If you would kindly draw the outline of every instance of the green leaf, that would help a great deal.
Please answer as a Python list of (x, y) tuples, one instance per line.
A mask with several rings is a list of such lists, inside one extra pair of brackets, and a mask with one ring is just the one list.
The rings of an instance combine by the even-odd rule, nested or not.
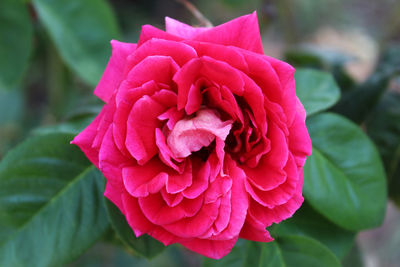
[(76, 135), (78, 134), (83, 130), (93, 121), (94, 117), (89, 115), (88, 116), (84, 116), (72, 119), (62, 123), (40, 127), (35, 129), (33, 132), (34, 135), (41, 135), (53, 133), (67, 133)]
[(345, 92), (339, 102), (333, 107), (333, 111), (342, 115), (346, 117), (359, 124), (363, 122), (368, 115), (370, 111), (374, 108), (387, 88), (390, 80), (393, 74), (385, 72), (386, 73), (380, 73), (378, 72), (373, 75), (366, 81), (352, 90)]
[(19, 90), (14, 90), (10, 91), (0, 91), (0, 127), (9, 124), (15, 124), (17, 120), (21, 118), (24, 107), (23, 91)]
[(264, 243), (248, 242), (247, 252), (245, 266), (260, 266), (277, 267), (281, 267), (286, 266), (283, 256), (277, 241), (268, 243)]
[[(284, 264), (280, 266), (312, 267), (318, 267), (322, 266), (327, 267), (341, 266), (339, 261), (332, 252), (330, 252), (327, 248), (317, 241), (310, 238), (299, 236), (285, 236), (277, 239), (277, 244), (281, 252)], [(268, 243), (263, 245), (267, 248), (265, 248), (264, 254), (269, 252), (267, 251), (273, 249), (272, 246), (267, 247), (269, 245)], [(268, 257), (264, 259), (268, 262)], [(259, 265), (262, 266), (269, 266), (267, 265)], [(273, 266), (279, 266), (274, 264)]]
[(3, 160), (0, 165), (0, 266), (51, 266), (63, 264), (77, 257), (95, 242), (104, 233), (108, 226), (108, 222), (103, 200), (104, 179), (100, 172), (87, 160), (77, 147), (69, 144), (73, 136), (68, 134), (51, 134), (31, 138), (12, 150)]
[(350, 250), (354, 243), (355, 233), (348, 231), (337, 226), (326, 219), (310, 207), (308, 203), (303, 203), (302, 207), (297, 211), (293, 217), (280, 223), (275, 225), (271, 233), (272, 235), (277, 237), (285, 235), (296, 235), (312, 237), (322, 243), (334, 253), (338, 258), (342, 259)]
[(115, 18), (111, 10), (106, 1), (102, 0), (88, 0), (82, 1), (60, 0), (32, 0), (34, 7), (38, 13), (39, 18), (49, 33), (64, 61), (83, 79), (91, 85), (95, 85), (99, 80), (105, 68), (107, 61), (111, 54), (111, 47), (109, 43), (113, 38), (118, 38), (119, 34)]
[(306, 121), (313, 145), (313, 153), (307, 160), (304, 169), (304, 194), (309, 203), (320, 213), (333, 222), (342, 227), (349, 230), (358, 230), (376, 227), (382, 223), (384, 216), (386, 204), (386, 186), (385, 173), (378, 153), (370, 140), (357, 125), (338, 115), (326, 113), (311, 117)]
[(389, 184), (389, 195), (400, 207), (400, 94), (396, 92), (389, 92), (384, 95), (382, 99), (375, 109), (371, 112), (371, 116), (367, 119), (367, 131), (377, 146), (384, 162)]
[(241, 266), (246, 267), (260, 266), (265, 267), (289, 267), (293, 266), (300, 267), (311, 267), (316, 266), (333, 267), (340, 266), (339, 260), (335, 256), (334, 254), (321, 244), (319, 242), (307, 237), (297, 236), (282, 236), (274, 241), (267, 243), (244, 241), (246, 245), (242, 245), (220, 260), (205, 259), (203, 266), (208, 267), (230, 266), (239, 267)]
[(0, 0), (0, 51), (0, 89), (12, 89), (16, 87), (25, 71), (31, 50), (32, 36), (33, 30), (26, 4), (22, 1), (10, 0)]
[(334, 111), (343, 115), (355, 122), (360, 123), (364, 122), (370, 113), (380, 101), (385, 92), (389, 87), (391, 79), (400, 73), (400, 45), (392, 45), (380, 55), (380, 59), (374, 72), (366, 81), (352, 90), (343, 94), (342, 98), (339, 102), (333, 109)]
[(339, 261), (335, 255), (332, 252), (319, 242), (308, 237), (291, 235), (285, 235), (275, 239), (275, 241), (267, 243), (238, 240), (242, 242), (235, 246), (231, 253), (220, 260), (205, 259), (203, 265), (205, 267), (220, 267), (224, 266), (245, 267), (252, 267), (256, 266), (269, 267), (290, 267), (294, 266), (299, 267), (318, 267), (322, 266), (327, 267), (336, 267), (341, 266)]
[(239, 239), (235, 245), (230, 253), (226, 256), (218, 260), (216, 260), (209, 258), (204, 257), (203, 264), (204, 267), (240, 267), (245, 266), (245, 263), (247, 259), (248, 252), (247, 247), (248, 247), (250, 242), (246, 240), (240, 239)]
[(342, 91), (346, 91), (351, 89), (354, 86), (355, 82), (351, 76), (347, 72), (345, 68), (345, 64), (355, 60), (355, 57), (343, 53), (337, 50), (327, 49), (323, 48), (313, 45), (305, 45), (296, 47), (285, 52), (285, 61), (297, 67), (318, 69), (323, 70), (332, 74), (339, 86)]
[(0, 90), (0, 159), (4, 157), (5, 152), (14, 146), (21, 136), (23, 123), (21, 121), (23, 113), (25, 108), (24, 103), (24, 98), (22, 90), (16, 90), (6, 91)]
[(147, 235), (143, 235), (137, 238), (131, 228), (127, 222), (125, 217), (115, 205), (106, 199), (106, 205), (107, 211), (111, 224), (113, 228), (116, 232), (118, 236), (128, 247), (128, 248), (133, 249), (134, 253), (137, 253), (142, 256), (149, 258), (151, 258), (163, 251), (165, 247), (163, 244), (158, 241)]
[(342, 67), (347, 63), (355, 60), (354, 57), (336, 50), (321, 48), (320, 46), (312, 45), (302, 45), (291, 49), (285, 52), (285, 58), (292, 63), (303, 66), (311, 66), (321, 68), (325, 67), (328, 68), (334, 66), (338, 66)]
[(335, 104), (338, 100), (340, 96), (340, 90), (336, 84), (332, 76), (328, 73), (316, 70), (306, 69), (297, 69), (295, 73), (296, 87), (296, 93), (306, 110), (308, 116), (309, 116), (327, 109)]

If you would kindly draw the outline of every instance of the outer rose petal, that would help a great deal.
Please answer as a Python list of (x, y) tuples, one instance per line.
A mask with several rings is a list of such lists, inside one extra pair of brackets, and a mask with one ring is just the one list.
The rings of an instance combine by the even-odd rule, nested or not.
[(123, 78), (123, 74), (126, 60), (129, 55), (134, 52), (136, 48), (136, 44), (126, 43), (121, 42), (114, 40), (111, 41), (112, 49), (112, 55), (102, 76), (94, 92), (94, 94), (107, 103), (111, 97), (113, 93), (119, 86)]
[(289, 129), (291, 133), (289, 137), (289, 148), (293, 153), (295, 157), (296, 161), (299, 166), (304, 166), (305, 162), (307, 156), (311, 155), (312, 151), (312, 144), (305, 123), (305, 112), (302, 105), (299, 101), (298, 103), (300, 111), (296, 113), (293, 123)]
[(256, 12), (252, 12), (254, 13), (248, 15), (242, 16), (233, 20), (200, 33), (193, 39), (199, 41), (210, 42), (225, 45), (230, 45), (238, 47), (258, 53), (264, 54), (259, 29), (258, 21)]
[(127, 70), (132, 68), (146, 58), (146, 57), (155, 55), (162, 56), (162, 55), (172, 57), (177, 64), (181, 66), (191, 59), (197, 57), (196, 51), (190, 46), (180, 42), (173, 41), (154, 38), (141, 45), (137, 50), (128, 57), (127, 62)]
[(150, 25), (143, 25), (142, 28), (139, 39), (137, 45), (140, 46), (149, 40), (153, 39), (154, 38), (169, 40), (177, 41), (181, 41), (183, 39), (179, 37), (168, 33), (161, 30)]
[(198, 34), (204, 31), (208, 30), (208, 28), (204, 27), (193, 27), (191, 26), (176, 20), (169, 17), (165, 17), (166, 32), (186, 39), (191, 39), (195, 37)]
[(269, 242), (274, 240), (270, 235), (268, 231), (263, 227), (257, 228), (246, 222), (243, 227), (240, 234), (240, 237), (246, 239), (258, 242)]
[(225, 45), (230, 45), (238, 47), (258, 53), (264, 54), (259, 29), (258, 21), (256, 12), (251, 13), (253, 14), (246, 15), (212, 28), (195, 28), (180, 22), (168, 18), (166, 21), (167, 32), (186, 39), (190, 39), (203, 42), (207, 42)]
[(71, 141), (71, 144), (74, 144), (80, 147), (80, 148), (84, 153), (89, 160), (97, 167), (99, 167), (99, 158), (98, 160), (99, 149), (93, 147), (93, 142), (96, 137), (98, 133), (97, 129), (98, 129), (100, 123), (104, 116), (104, 114), (106, 110), (104, 107), (102, 110), (92, 122), (79, 134)]
[(232, 249), (237, 241), (238, 237), (228, 240), (220, 240), (198, 239), (198, 238), (191, 240), (184, 240), (180, 242), (183, 246), (193, 251), (214, 259), (219, 259), (227, 255)]
[(294, 119), (297, 110), (296, 107), (297, 99), (295, 89), (295, 85), (294, 74), (295, 70), (292, 66), (287, 63), (271, 57), (265, 56), (264, 57), (271, 65), (275, 70), (278, 76), (281, 83), (282, 89), (283, 94), (281, 100), (281, 104), (286, 114), (287, 118), (287, 125), (291, 125)]
[(124, 192), (119, 190), (114, 187), (109, 183), (107, 183), (106, 186), (104, 194), (105, 197), (107, 198), (117, 206), (124, 215), (125, 213), (125, 211), (124, 206), (122, 200), (122, 196)]

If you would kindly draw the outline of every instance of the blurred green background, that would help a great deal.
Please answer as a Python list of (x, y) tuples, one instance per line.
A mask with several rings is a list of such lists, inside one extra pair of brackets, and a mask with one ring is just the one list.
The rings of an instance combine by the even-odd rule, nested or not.
[[(28, 1), (0, 0), (0, 159), (12, 147), (29, 135), (32, 130), (40, 126), (45, 130), (58, 122), (72, 121), (85, 125), (91, 120), (85, 115), (98, 113), (102, 103), (91, 94), (102, 70), (96, 66), (105, 66), (111, 51), (109, 40), (114, 38), (127, 42), (137, 42), (142, 24), (150, 24), (163, 29), (165, 15), (193, 25), (200, 23), (182, 4), (172, 0), (113, 0), (105, 1), (89, 0), (92, 8), (80, 9), (79, 0), (70, 0), (63, 13), (54, 13), (49, 3), (55, 1), (37, 0)], [(400, 67), (400, 1), (395, 0), (196, 0), (193, 4), (215, 25), (257, 10), (265, 54), (290, 61), (292, 64), (319, 68), (333, 72), (343, 92), (353, 85), (366, 81), (374, 71), (377, 64), (385, 56), (387, 61), (393, 61)], [(175, 246), (170, 247), (152, 261), (133, 257), (122, 249), (100, 242), (69, 266), (201, 266), (200, 256), (179, 249)], [(378, 229), (361, 233), (358, 237), (358, 247), (363, 253), (364, 266), (400, 266), (400, 213), (391, 202), (388, 207), (385, 224)], [(400, 80), (398, 76), (389, 81), (387, 91), (398, 96), (400, 92)], [(88, 47), (79, 47), (74, 40), (82, 41)], [(400, 119), (399, 106), (392, 120)], [(399, 141), (400, 129), (397, 122), (399, 136), (392, 137)], [(394, 167), (394, 176), (400, 171)], [(392, 186), (399, 186), (398, 182)]]

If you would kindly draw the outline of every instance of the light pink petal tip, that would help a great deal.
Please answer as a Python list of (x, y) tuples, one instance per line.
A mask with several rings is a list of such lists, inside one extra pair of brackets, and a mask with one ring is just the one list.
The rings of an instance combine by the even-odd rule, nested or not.
[(191, 26), (169, 17), (165, 17), (166, 32), (186, 39), (191, 39), (195, 37), (198, 34), (209, 29), (210, 28), (202, 27), (193, 27)]
[(245, 15), (215, 27), (209, 28), (202, 27), (198, 28), (193, 27), (173, 19), (166, 17), (166, 32), (179, 37), (197, 41), (208, 42), (230, 46), (234, 46), (262, 54), (264, 54), (259, 28), (258, 20), (256, 10), (251, 14)]

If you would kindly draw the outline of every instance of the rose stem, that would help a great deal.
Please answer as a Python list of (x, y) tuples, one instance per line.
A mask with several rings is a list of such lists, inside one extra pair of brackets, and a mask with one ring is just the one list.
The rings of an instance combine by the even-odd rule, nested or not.
[(213, 27), (213, 24), (197, 9), (193, 4), (186, 0), (175, 0), (178, 2), (184, 5), (192, 14), (199, 22), (201, 27)]

